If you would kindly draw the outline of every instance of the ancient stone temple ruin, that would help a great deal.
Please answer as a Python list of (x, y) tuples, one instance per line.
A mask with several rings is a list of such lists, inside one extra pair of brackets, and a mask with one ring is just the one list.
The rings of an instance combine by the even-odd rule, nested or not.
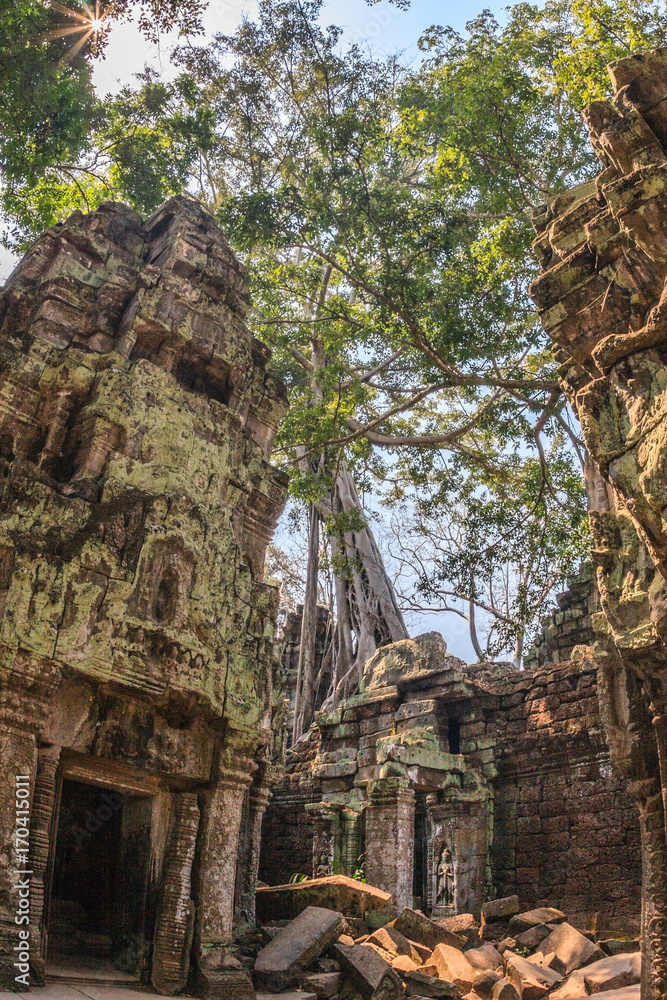
[(603, 613), (596, 616), (597, 641), (589, 651), (590, 663), (597, 669), (601, 712), (614, 766), (629, 779), (629, 791), (640, 807), (643, 864), (643, 966), (642, 1000), (658, 1000), (667, 996), (667, 525), (665, 512), (667, 445), (667, 49), (622, 60), (609, 66), (616, 101), (595, 103), (585, 112), (592, 143), (604, 169), (596, 178), (559, 197), (537, 217), (537, 248), (544, 272), (531, 289), (544, 326), (555, 342), (561, 382), (579, 419), (590, 458), (587, 481), (594, 556)]
[(47, 968), (71, 962), (125, 972), (171, 995), (184, 987), (225, 1000), (254, 995), (250, 982), (228, 952), (234, 918), (252, 920), (261, 823), (271, 781), (274, 661), (271, 638), (277, 594), (262, 582), (264, 553), (285, 499), (286, 478), (267, 463), (275, 431), (285, 407), (284, 388), (267, 372), (268, 350), (243, 325), (249, 301), (244, 274), (214, 220), (194, 202), (175, 198), (146, 221), (122, 205), (106, 204), (87, 217), (79, 213), (42, 235), (8, 281), (0, 300), (0, 985), (16, 989), (13, 949), (18, 939), (15, 826), (15, 777), (28, 775), (31, 801), (29, 848), (32, 976), (39, 985)]
[(595, 667), (585, 658), (520, 672), (508, 664), (467, 665), (449, 654), (437, 632), (382, 648), (367, 665), (359, 691), (331, 714), (318, 713), (318, 725), (288, 753), (285, 779), (277, 786), (265, 819), (260, 875), (268, 884), (286, 883), (295, 873), (317, 876), (340, 873), (352, 876), (361, 865), (369, 883), (391, 893), (398, 909), (415, 906), (437, 919), (464, 913), (479, 914), (485, 900), (517, 893), (525, 907), (557, 906), (584, 928), (595, 914), (598, 925), (614, 929), (638, 927), (641, 879), (638, 819), (624, 780), (613, 773), (598, 705)]

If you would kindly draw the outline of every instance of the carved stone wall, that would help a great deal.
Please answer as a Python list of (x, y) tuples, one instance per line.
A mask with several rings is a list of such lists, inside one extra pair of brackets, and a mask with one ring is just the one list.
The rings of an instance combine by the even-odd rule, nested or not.
[(598, 585), (603, 612), (594, 619), (598, 638), (589, 655), (598, 667), (601, 708), (614, 763), (631, 782), (630, 788), (640, 807), (644, 869), (643, 922), (645, 960), (642, 987), (642, 1000), (656, 1000), (667, 995), (667, 480), (667, 309), (667, 50), (661, 49), (612, 63), (609, 68), (615, 95), (614, 104), (596, 102), (584, 112), (592, 143), (603, 169), (595, 179), (564, 194), (538, 214), (536, 248), (544, 271), (531, 288), (543, 325), (556, 344), (561, 383), (579, 419), (590, 459), (587, 474), (588, 498)]
[[(49, 872), (53, 859), (58, 791), (64, 779), (93, 782), (123, 794), (153, 796), (150, 927), (155, 927), (155, 985), (168, 992), (187, 979), (192, 938), (199, 992), (246, 996), (249, 986), (227, 954), (235, 893), (235, 859), (241, 812), (237, 805), (272, 754), (275, 662), (272, 644), (277, 594), (262, 582), (264, 551), (284, 503), (287, 479), (268, 462), (276, 427), (285, 407), (285, 390), (267, 371), (269, 352), (243, 325), (249, 302), (245, 276), (214, 219), (192, 200), (172, 199), (146, 222), (124, 205), (108, 203), (89, 215), (76, 214), (38, 239), (0, 293), (0, 857), (11, 859), (0, 864), (0, 984), (15, 987), (12, 953), (15, 925), (13, 786), (15, 773), (33, 776), (33, 852), (35, 863), (33, 974), (39, 980), (47, 947)], [(248, 856), (256, 859), (258, 845), (249, 843)], [(192, 854), (198, 827), (200, 850)]]

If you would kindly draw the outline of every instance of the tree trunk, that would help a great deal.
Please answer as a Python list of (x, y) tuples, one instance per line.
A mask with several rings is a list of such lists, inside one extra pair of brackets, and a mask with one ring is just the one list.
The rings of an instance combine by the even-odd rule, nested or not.
[(338, 622), (337, 662), (331, 691), (325, 702), (325, 708), (333, 708), (355, 689), (361, 677), (364, 664), (382, 645), (408, 638), (408, 633), (378, 547), (362, 509), (351, 474), (344, 467), (339, 470), (333, 489), (328, 497), (317, 502), (317, 508), (321, 516), (329, 521), (331, 541), (334, 558)]
[(295, 743), (310, 726), (313, 720), (315, 673), (315, 660), (318, 616), (317, 605), (319, 558), (319, 524), (320, 516), (315, 506), (311, 503), (309, 511), (309, 527), (307, 572), (301, 626), (296, 693), (293, 724), (292, 742)]

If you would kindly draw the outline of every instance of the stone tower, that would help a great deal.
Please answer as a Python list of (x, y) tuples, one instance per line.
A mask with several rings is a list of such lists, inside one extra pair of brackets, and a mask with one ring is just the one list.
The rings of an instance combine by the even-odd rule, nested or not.
[[(189, 982), (201, 994), (230, 998), (255, 995), (227, 950), (235, 914), (250, 917), (262, 814), (269, 796), (275, 591), (263, 583), (264, 552), (284, 503), (287, 478), (267, 462), (277, 425), (285, 407), (284, 387), (267, 372), (269, 352), (243, 325), (249, 302), (244, 274), (215, 221), (195, 201), (172, 199), (146, 222), (122, 204), (107, 203), (89, 215), (78, 213), (37, 240), (0, 295), (0, 985), (25, 990), (13, 948), (22, 946), (18, 871), (30, 870), (29, 975), (39, 984), (46, 968), (63, 960), (114, 966), (171, 994)], [(17, 775), (30, 792), (29, 853), (22, 851)]]
[(642, 1000), (664, 1000), (667, 990), (667, 258), (667, 48), (622, 59), (609, 65), (615, 103), (595, 102), (584, 113), (593, 148), (603, 169), (595, 178), (558, 196), (536, 215), (536, 250), (543, 271), (530, 290), (545, 330), (554, 341), (561, 385), (578, 417), (589, 457), (586, 473), (589, 516), (601, 611), (592, 618), (597, 640), (586, 654), (597, 669), (601, 711), (613, 763), (626, 778), (640, 811), (643, 869), (643, 939)]

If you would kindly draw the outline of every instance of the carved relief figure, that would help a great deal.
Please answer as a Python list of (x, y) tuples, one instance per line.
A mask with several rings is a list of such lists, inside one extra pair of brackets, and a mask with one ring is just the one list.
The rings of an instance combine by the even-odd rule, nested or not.
[(437, 873), (437, 882), (436, 907), (453, 907), (455, 904), (455, 877), (453, 860), (451, 852), (445, 844), (441, 850)]

